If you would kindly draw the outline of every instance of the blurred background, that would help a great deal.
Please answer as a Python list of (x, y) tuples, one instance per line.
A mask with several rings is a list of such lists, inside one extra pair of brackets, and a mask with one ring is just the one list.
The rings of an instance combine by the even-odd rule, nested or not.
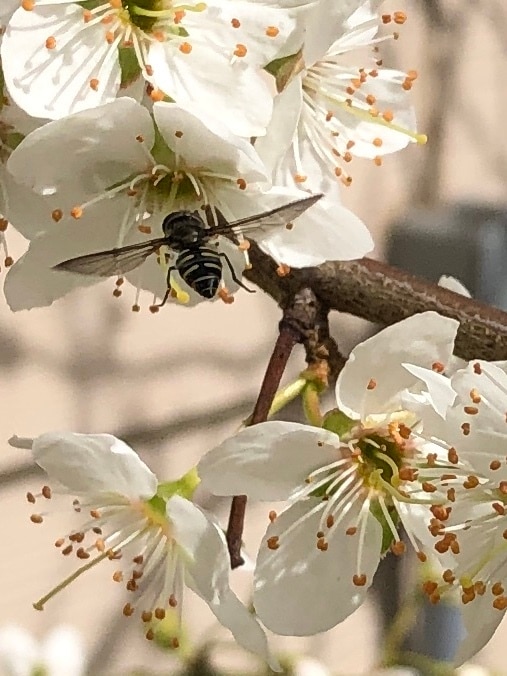
[[(180, 667), (173, 655), (145, 641), (136, 623), (121, 616), (122, 592), (111, 580), (109, 569), (100, 566), (54, 599), (41, 614), (33, 610), (32, 602), (73, 570), (52, 545), (55, 539), (70, 529), (70, 518), (63, 508), (37, 527), (30, 522), (26, 491), (39, 491), (44, 477), (33, 465), (27, 452), (11, 449), (6, 442), (11, 435), (32, 436), (55, 429), (113, 433), (129, 442), (162, 479), (175, 478), (192, 466), (206, 450), (236, 430), (253, 406), (281, 316), (273, 301), (261, 292), (250, 295), (240, 290), (233, 305), (204, 303), (193, 309), (171, 306), (154, 315), (149, 313), (147, 297), (139, 314), (130, 312), (133, 297), (112, 298), (113, 280), (64, 298), (50, 308), (12, 314), (5, 303), (0, 304), (0, 530), (2, 542), (0, 624), (17, 623), (41, 639), (55, 624), (70, 623), (83, 635), (90, 675), (108, 674), (177, 674)], [(506, 106), (507, 6), (504, 0), (410, 0), (403, 6), (386, 2), (386, 12), (403, 9), (409, 15), (397, 41), (383, 45), (384, 65), (420, 72), (413, 90), (420, 130), (430, 137), (426, 147), (413, 146), (393, 157), (386, 157), (381, 168), (366, 160), (352, 161), (353, 184), (343, 191), (345, 203), (369, 225), (377, 244), (374, 256), (435, 280), (444, 272), (459, 277), (476, 296), (507, 309), (507, 140), (504, 124)], [(306, 639), (274, 639), (281, 654), (314, 656), (335, 675), (346, 676), (372, 675), (382, 654), (382, 617), (395, 613), (398, 589), (406, 584), (388, 561), (382, 574), (384, 593), (375, 595), (347, 621), (326, 634)], [(229, 635), (216, 627), (206, 607), (189, 594), (185, 602), (185, 625), (191, 641), (229, 641)], [(344, 354), (375, 328), (358, 319), (336, 315), (332, 317), (333, 332)], [(504, 644), (507, 638), (505, 622), (485, 649), (473, 659), (490, 673), (507, 674)], [(261, 673), (260, 666), (232, 646), (220, 643), (213, 655), (234, 674)], [(249, 507), (246, 541), (253, 556), (267, 523), (269, 504)], [(234, 589), (248, 602), (249, 571), (240, 570), (233, 574)], [(302, 350), (296, 349), (286, 376), (287, 381), (305, 367)], [(202, 496), (204, 503), (226, 520), (228, 503)], [(23, 252), (24, 242), (9, 230), (9, 245), (15, 258)], [(442, 626), (443, 636), (451, 640), (455, 619)], [(440, 674), (427, 666), (420, 673)], [(191, 673), (206, 675), (203, 665)], [(303, 676), (320, 676), (316, 668)]]

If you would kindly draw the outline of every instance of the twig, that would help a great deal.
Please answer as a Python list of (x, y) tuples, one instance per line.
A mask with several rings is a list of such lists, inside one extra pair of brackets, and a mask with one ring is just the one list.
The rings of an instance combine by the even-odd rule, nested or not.
[[(315, 295), (310, 289), (303, 289), (293, 296), (292, 302), (285, 307), (283, 316), (279, 326), (279, 334), (269, 361), (256, 403), (249, 424), (255, 424), (266, 421), (274, 398), (293, 347), (298, 343), (304, 343), (310, 331), (314, 330), (318, 307)], [(247, 500), (245, 495), (233, 496), (226, 536), (232, 569), (241, 566), (244, 562), (241, 553), (242, 538)]]
[(290, 275), (281, 279), (276, 272), (276, 264), (253, 243), (249, 252), (253, 267), (245, 275), (275, 299), (281, 307), (285, 307), (289, 299), (302, 288), (310, 288), (326, 309), (348, 313), (384, 325), (390, 325), (419, 312), (433, 310), (441, 314), (459, 320), (460, 326), (455, 345), (455, 354), (467, 360), (475, 359), (498, 360), (507, 359), (507, 313), (482, 303), (455, 293), (378, 261), (366, 258), (355, 261), (325, 263), (317, 267), (291, 271)]

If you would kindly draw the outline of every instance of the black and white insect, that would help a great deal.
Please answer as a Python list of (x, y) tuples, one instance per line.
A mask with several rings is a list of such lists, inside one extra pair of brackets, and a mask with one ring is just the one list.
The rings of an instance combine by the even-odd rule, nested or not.
[(93, 276), (106, 277), (124, 274), (135, 269), (145, 261), (147, 257), (159, 251), (160, 247), (166, 246), (176, 254), (173, 264), (167, 268), (167, 290), (159, 306), (164, 306), (171, 292), (171, 273), (177, 271), (188, 286), (203, 298), (210, 299), (215, 297), (222, 279), (224, 261), (228, 267), (233, 280), (240, 286), (250, 291), (237, 276), (231, 262), (226, 254), (209, 246), (213, 239), (219, 236), (232, 236), (254, 234), (259, 235), (270, 232), (273, 227), (286, 226), (299, 216), (321, 198), (321, 193), (303, 198), (265, 212), (228, 223), (212, 226), (208, 226), (198, 212), (180, 211), (174, 212), (165, 217), (162, 224), (163, 237), (108, 250), (81, 256), (64, 261), (56, 265), (53, 269), (68, 271)]

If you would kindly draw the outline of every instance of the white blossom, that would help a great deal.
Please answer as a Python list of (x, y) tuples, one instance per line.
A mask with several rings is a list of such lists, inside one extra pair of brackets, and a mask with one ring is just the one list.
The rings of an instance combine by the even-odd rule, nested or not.
[(246, 136), (263, 134), (272, 112), (272, 95), (270, 81), (260, 69), (280, 54), (297, 26), (292, 11), (275, 2), (261, 4), (244, 0), (213, 0), (205, 3), (194, 0), (180, 4), (171, 0), (156, 0), (148, 10), (142, 2), (98, 1), (92, 7), (69, 0), (26, 0), (11, 18), (6, 30), (1, 51), (7, 87), (18, 104), (33, 116), (54, 119), (111, 101), (137, 77), (142, 76), (156, 88), (156, 94), (161, 93), (188, 107), (197, 101), (209, 109), (234, 132)]
[[(123, 558), (125, 573), (120, 568), (113, 573), (113, 581), (124, 584), (129, 596), (122, 613), (127, 617), (134, 615), (143, 623), (147, 639), (152, 639), (158, 622), (173, 608), (181, 619), (184, 590), (187, 586), (205, 601), (218, 620), (231, 631), (239, 644), (268, 661), (275, 670), (279, 667), (270, 654), (265, 635), (258, 623), (229, 587), (230, 567), (225, 537), (213, 519), (189, 500), (172, 490), (166, 493), (154, 474), (127, 444), (108, 434), (87, 435), (63, 432), (44, 434), (33, 440), (14, 437), (10, 443), (17, 447), (31, 447), (35, 462), (46, 471), (51, 482), (56, 482), (58, 492), (75, 497), (71, 507), (83, 516), (78, 528), (57, 541), (57, 546), (65, 556), (75, 555), (81, 566), (33, 605), (41, 611), (48, 601), (78, 577), (100, 563), (109, 561), (116, 565)], [(27, 497), (30, 503), (45, 502), (54, 496), (49, 486), (43, 486), (40, 496), (29, 493)], [(45, 517), (36, 512), (30, 519), (37, 524), (42, 523)], [(178, 639), (176, 634), (172, 646), (178, 648)]]
[(376, 164), (381, 164), (381, 156), (402, 149), (411, 141), (425, 142), (425, 137), (416, 133), (415, 115), (408, 92), (417, 75), (413, 70), (408, 74), (384, 68), (378, 54), (367, 56), (363, 52), (374, 47), (383, 38), (376, 38), (380, 17), (376, 11), (379, 1), (351, 0), (345, 3), (320, 0), (309, 14), (302, 54), (302, 70), (275, 99), (274, 113), (266, 135), (257, 141), (257, 148), (266, 163), (274, 169), (276, 180), (291, 184), (295, 182), (315, 189), (315, 181), (320, 181), (319, 190), (327, 191), (336, 177), (347, 186), (352, 181), (347, 167), (354, 156), (373, 159)]
[[(204, 486), (217, 495), (243, 494), (263, 501), (288, 500), (290, 505), (280, 514), (270, 513), (270, 523), (258, 554), (255, 576), (254, 604), (259, 617), (268, 628), (280, 634), (307, 635), (326, 630), (343, 620), (362, 603), (381, 557), (390, 544), (395, 554), (404, 551), (396, 525), (401, 520), (421, 560), (426, 558), (418, 544), (424, 526), (423, 515), (440, 512), (444, 507), (426, 491), (426, 478), (434, 476), (437, 467), (450, 467), (441, 445), (427, 441), (421, 433), (418, 415), (418, 398), (422, 396), (420, 381), (404, 367), (405, 362), (427, 367), (444, 364), (450, 359), (458, 323), (430, 311), (412, 317), (390, 327), (356, 347), (339, 376), (336, 388), (338, 410), (330, 412), (324, 419), (324, 428), (280, 421), (263, 423), (244, 429), (203, 457), (197, 467)], [(455, 396), (452, 389), (432, 392), (439, 408), (444, 400), (451, 404)], [(415, 410), (406, 409), (413, 396)]]

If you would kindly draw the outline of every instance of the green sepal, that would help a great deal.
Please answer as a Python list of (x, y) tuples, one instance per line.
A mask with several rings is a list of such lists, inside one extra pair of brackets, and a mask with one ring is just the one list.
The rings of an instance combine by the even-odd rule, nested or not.
[(124, 47), (120, 46), (118, 49), (118, 54), (121, 73), (121, 79), (120, 88), (124, 89), (136, 81), (140, 76), (142, 71), (133, 47)]
[(301, 50), (295, 54), (276, 59), (265, 66), (264, 69), (269, 73), (275, 77), (276, 85), (278, 93), (284, 90), (296, 75), (302, 71), (305, 67), (302, 55), (302, 50)]
[(347, 416), (337, 408), (329, 411), (324, 415), (322, 426), (323, 428), (335, 433), (341, 438), (349, 434), (353, 427), (355, 426), (356, 422)]
[(175, 481), (164, 482), (158, 485), (156, 497), (151, 499), (159, 498), (164, 501), (164, 514), (165, 512), (165, 502), (175, 495), (178, 495), (186, 499), (191, 500), (196, 488), (199, 485), (200, 481), (196, 468), (194, 467), (179, 479)]
[[(380, 506), (379, 503), (374, 501), (370, 506), (370, 512), (374, 518), (376, 518), (382, 529), (382, 534), (381, 555), (384, 556), (389, 550), (394, 541), (394, 537), (391, 529), (388, 524)], [(388, 507), (387, 508), (396, 528), (400, 522), (400, 518), (396, 510)]]
[(15, 150), (20, 143), (24, 140), (25, 136), (18, 132), (12, 132), (7, 134), (4, 140), (5, 145), (9, 147), (11, 150)]

